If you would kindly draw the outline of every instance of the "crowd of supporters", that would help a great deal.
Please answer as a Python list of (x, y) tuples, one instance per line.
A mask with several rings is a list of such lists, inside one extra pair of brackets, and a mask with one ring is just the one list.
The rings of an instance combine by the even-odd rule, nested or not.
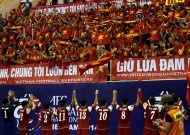
[(143, 58), (163, 56), (167, 56), (170, 58), (175, 55), (183, 56), (184, 55), (190, 55), (190, 17), (189, 13), (190, 9), (187, 3), (178, 3), (168, 6), (164, 4), (153, 3), (149, 5), (147, 4), (142, 6), (134, 4), (125, 4), (117, 7), (109, 2), (101, 5), (102, 8), (98, 9), (89, 8), (86, 12), (66, 12), (65, 14), (61, 14), (56, 11), (48, 13), (38, 13), (36, 16), (33, 11), (28, 15), (22, 15), (15, 9), (12, 10), (7, 18), (3, 18), (0, 14), (0, 60), (0, 65), (4, 65), (8, 66), (14, 64), (50, 63), (51, 66), (57, 65), (60, 66), (65, 63), (96, 60), (108, 56), (113, 56), (113, 59), (127, 60), (129, 58)]

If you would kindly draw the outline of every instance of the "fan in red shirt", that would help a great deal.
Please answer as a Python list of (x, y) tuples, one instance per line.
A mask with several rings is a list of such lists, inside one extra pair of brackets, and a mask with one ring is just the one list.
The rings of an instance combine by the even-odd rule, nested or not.
[(145, 101), (143, 95), (141, 91), (141, 89), (139, 89), (138, 92), (139, 97), (143, 105), (143, 107), (146, 113), (145, 118), (144, 134), (145, 135), (159, 135), (159, 133), (158, 128), (153, 124), (153, 120), (154, 121), (160, 117), (160, 114), (159, 114), (161, 110), (161, 108), (159, 108), (156, 106), (155, 105), (156, 101), (155, 97), (150, 97), (149, 100), (150, 105)]
[(79, 107), (76, 96), (76, 92), (74, 89), (73, 93), (74, 97), (74, 102), (76, 106), (76, 109), (78, 113), (78, 129), (77, 131), (78, 135), (90, 135), (89, 127), (90, 125), (90, 113), (93, 109), (94, 108), (94, 104), (90, 106), (87, 106), (87, 101), (84, 99), (83, 98), (80, 102), (81, 107), (80, 105)]
[[(118, 113), (118, 133), (116, 134), (121, 135), (131, 135), (130, 119), (130, 112), (134, 110), (139, 104), (140, 102), (138, 97), (137, 95), (137, 100), (135, 104), (133, 105), (128, 105), (128, 99), (123, 99), (122, 102), (122, 106), (118, 105), (117, 102), (117, 98), (116, 101), (116, 109)], [(116, 93), (117, 95), (117, 90)]]
[(47, 103), (44, 103), (44, 110), (41, 111), (40, 116), (41, 121), (42, 125), (41, 131), (41, 135), (53, 135), (52, 124), (52, 118), (55, 113), (55, 111), (54, 113), (51, 109), (51, 105), (48, 101)]
[(64, 100), (62, 100), (59, 102), (60, 106), (56, 111), (56, 113), (58, 120), (58, 135), (70, 135), (69, 126), (69, 116), (68, 114), (71, 109), (73, 102), (73, 98), (72, 101), (70, 105), (66, 106), (66, 101)]
[[(30, 99), (29, 103), (28, 101), (23, 101), (22, 103), (22, 107), (24, 107), (20, 109), (19, 112), (20, 117), (19, 122), (19, 134), (22, 135), (28, 135), (28, 129), (29, 119), (28, 115), (31, 111), (35, 109), (36, 106), (35, 105), (33, 99), (33, 95), (30, 95)], [(33, 106), (32, 107), (32, 108), (29, 107)]]
[(100, 103), (100, 106), (98, 106), (98, 96), (99, 92), (100, 91), (96, 90), (95, 95), (95, 103), (97, 106), (96, 105), (95, 109), (98, 115), (98, 118), (96, 130), (96, 135), (108, 135), (109, 133), (109, 123), (110, 113), (112, 112), (113, 108), (113, 104), (115, 100), (115, 98), (116, 98), (114, 93), (115, 93), (113, 90), (113, 100), (111, 105), (107, 107), (107, 103), (106, 99), (101, 99), (99, 103)]
[(37, 64), (35, 63), (40, 63), (41, 59), (41, 54), (40, 53), (34, 45), (33, 50), (31, 53), (30, 58), (31, 63)]
[(130, 44), (126, 43), (127, 44), (123, 43), (122, 42), (121, 46), (118, 51), (119, 57), (119, 58), (121, 61), (128, 60), (130, 57), (130, 50), (131, 52)]
[(142, 48), (139, 47), (135, 41), (132, 45), (132, 47), (130, 51), (130, 55), (131, 54), (133, 58), (141, 58), (142, 56)]
[(83, 56), (83, 57), (87, 57), (88, 61), (97, 60), (97, 58), (98, 52), (96, 48), (92, 46), (92, 44), (89, 40), (87, 44), (89, 45), (87, 46), (89, 47), (85, 48), (85, 52)]

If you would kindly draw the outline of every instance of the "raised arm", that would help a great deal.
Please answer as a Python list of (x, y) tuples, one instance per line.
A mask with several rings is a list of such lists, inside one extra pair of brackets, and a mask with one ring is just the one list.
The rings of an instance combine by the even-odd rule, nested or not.
[(113, 90), (113, 99), (112, 104), (115, 105), (117, 104), (117, 91), (115, 90)]
[(139, 101), (143, 102), (142, 103), (142, 104), (146, 102), (146, 101), (143, 96), (141, 89), (142, 88), (139, 88), (137, 94), (139, 98)]
[(95, 97), (94, 104), (95, 106), (98, 105), (98, 97), (99, 91), (97, 89), (95, 92)]
[(73, 97), (73, 101), (76, 107), (77, 105), (78, 107), (78, 104), (76, 96), (76, 91), (74, 90), (72, 95)]
[(32, 94), (30, 94), (30, 104), (32, 107), (31, 108), (33, 111), (36, 107), (36, 105), (34, 103), (34, 95)]

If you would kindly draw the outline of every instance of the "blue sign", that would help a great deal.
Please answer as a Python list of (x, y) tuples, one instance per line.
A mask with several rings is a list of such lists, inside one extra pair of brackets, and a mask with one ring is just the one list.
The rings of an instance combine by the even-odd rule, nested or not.
[[(59, 101), (63, 99), (67, 100), (67, 104), (71, 104), (72, 91), (76, 89), (78, 102), (83, 98), (87, 99), (89, 105), (93, 104), (94, 100), (95, 90), (98, 89), (99, 91), (99, 99), (103, 98), (107, 99), (108, 105), (111, 104), (112, 98), (112, 92), (114, 89), (118, 91), (118, 103), (121, 104), (121, 99), (125, 98), (129, 99), (129, 104), (133, 104), (136, 102), (137, 92), (138, 88), (141, 88), (145, 99), (147, 99), (151, 96), (155, 96), (157, 101), (159, 101), (162, 95), (166, 93), (175, 93), (180, 96), (186, 108), (187, 104), (185, 97), (186, 97), (186, 88), (187, 84), (186, 80), (170, 80), (166, 81), (151, 81), (119, 82), (94, 83), (77, 83), (67, 84), (35, 85), (0, 85), (1, 92), (0, 97), (1, 100), (6, 97), (9, 90), (14, 90), (20, 103), (24, 100), (28, 100), (29, 94), (32, 93), (35, 95), (35, 103), (37, 108), (30, 116), (30, 125), (29, 123), (30, 131), (30, 135), (40, 135), (41, 126), (39, 122), (37, 113), (39, 113), (42, 108), (42, 103), (50, 101), (53, 107), (58, 107)], [(131, 125), (132, 135), (142, 135), (144, 126), (144, 111), (141, 104), (135, 110), (131, 112)], [(69, 118), (71, 135), (77, 135), (77, 113), (75, 109), (76, 108), (72, 108), (69, 114)], [(115, 107), (111, 114), (110, 119), (110, 135), (117, 135), (117, 113)], [(95, 111), (92, 111), (90, 115), (90, 125), (91, 135), (95, 135), (95, 130), (97, 118), (97, 115)], [(15, 118), (15, 125), (19, 125), (18, 118), (19, 118), (18, 111), (21, 106), (18, 106), (15, 110), (14, 114)], [(186, 135), (190, 135), (190, 120), (185, 121), (185, 127)], [(52, 126), (54, 130), (54, 135), (56, 135), (57, 125), (57, 119), (54, 117)], [(0, 131), (1, 135), (7, 135), (4, 133), (2, 128), (4, 124), (1, 119), (0, 126)]]

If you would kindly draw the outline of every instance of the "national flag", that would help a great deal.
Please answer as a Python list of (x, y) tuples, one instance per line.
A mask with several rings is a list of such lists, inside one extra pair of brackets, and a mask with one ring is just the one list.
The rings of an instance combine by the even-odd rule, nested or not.
[(18, 5), (20, 6), (18, 6), (16, 11), (18, 15), (22, 15), (22, 11), (21, 4)]
[(100, 59), (96, 61), (94, 61), (84, 66), (80, 67), (79, 68), (80, 75), (81, 75), (87, 70), (91, 68), (97, 67), (105, 64), (109, 62), (112, 58), (112, 55), (111, 57), (107, 57)]
[(174, 0), (166, 0), (165, 4), (166, 6), (174, 4)]
[(190, 104), (190, 72), (188, 72), (187, 75), (187, 88), (186, 95), (186, 99), (188, 103), (189, 106)]

